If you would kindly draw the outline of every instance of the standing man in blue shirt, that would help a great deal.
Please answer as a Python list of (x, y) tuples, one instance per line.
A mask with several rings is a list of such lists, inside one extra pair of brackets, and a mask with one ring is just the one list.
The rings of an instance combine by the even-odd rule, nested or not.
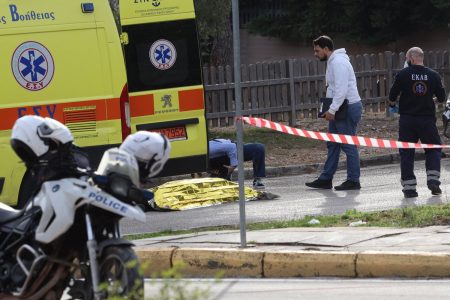
[[(229, 180), (231, 179), (231, 174), (238, 165), (237, 152), (237, 144), (228, 139), (214, 139), (209, 141), (209, 153), (210, 173), (214, 176), (220, 177)], [(253, 188), (258, 189), (264, 189), (265, 187), (261, 180), (261, 178), (265, 177), (265, 145), (258, 143), (247, 143), (243, 145), (244, 161), (253, 161)]]
[[(327, 89), (326, 96), (333, 99), (329, 109), (324, 115), (325, 119), (329, 121), (328, 132), (332, 133), (348, 135), (356, 135), (357, 125), (361, 119), (362, 111), (361, 99), (358, 92), (355, 74), (349, 58), (344, 48), (334, 50), (334, 45), (332, 39), (327, 36), (321, 36), (313, 41), (314, 51), (314, 55), (321, 61), (327, 61), (326, 77)], [(360, 189), (360, 162), (358, 149), (355, 145), (343, 144), (331, 142), (327, 142), (328, 153), (324, 168), (319, 178), (311, 182), (307, 182), (306, 186), (313, 188), (326, 189), (332, 189), (332, 180), (337, 169), (341, 148), (347, 156), (347, 180), (340, 185), (334, 187), (337, 190), (351, 190)], [(345, 118), (339, 120), (335, 119), (335, 115), (345, 100), (348, 100), (348, 107), (346, 113)]]

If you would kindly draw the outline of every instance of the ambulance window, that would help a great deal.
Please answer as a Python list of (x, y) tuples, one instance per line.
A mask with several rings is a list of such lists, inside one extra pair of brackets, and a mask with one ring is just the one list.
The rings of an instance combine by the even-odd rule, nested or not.
[(134, 92), (185, 86), (198, 85), (202, 83), (201, 76), (201, 70), (195, 20), (183, 20), (177, 21), (143, 24), (124, 26), (123, 31), (128, 34), (129, 44), (125, 46), (125, 52), (129, 91)]

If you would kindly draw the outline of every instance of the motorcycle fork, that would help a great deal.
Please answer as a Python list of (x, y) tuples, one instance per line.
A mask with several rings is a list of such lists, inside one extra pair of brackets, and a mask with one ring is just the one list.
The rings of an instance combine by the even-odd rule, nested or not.
[(91, 219), (89, 213), (86, 212), (85, 215), (87, 235), (88, 240), (87, 241), (87, 246), (89, 258), (91, 274), (93, 288), (94, 294), (94, 299), (102, 299), (99, 284), (99, 270), (97, 256), (97, 242), (92, 228), (92, 224)]

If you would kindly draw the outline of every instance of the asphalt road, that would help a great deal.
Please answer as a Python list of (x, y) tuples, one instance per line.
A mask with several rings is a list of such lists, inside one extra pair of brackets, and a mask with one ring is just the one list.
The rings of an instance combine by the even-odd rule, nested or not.
[(146, 281), (145, 288), (145, 298), (154, 297), (161, 294), (162, 283), (165, 282), (168, 290), (175, 291), (175, 286), (179, 286), (190, 294), (194, 294), (194, 290), (203, 291), (209, 290), (209, 296), (200, 299), (223, 300), (239, 299), (252, 300), (280, 299), (287, 300), (301, 299), (306, 300), (362, 300), (395, 299), (414, 300), (431, 299), (435, 300), (442, 299), (449, 299), (450, 287), (449, 280), (408, 280), (386, 279), (344, 279), (327, 278), (323, 279), (223, 279), (217, 283), (212, 280), (199, 279), (183, 280), (175, 282), (166, 280)]
[[(265, 179), (266, 190), (281, 196), (278, 199), (246, 202), (246, 222), (251, 223), (278, 220), (285, 220), (302, 218), (306, 215), (324, 215), (339, 214), (351, 209), (356, 209), (360, 211), (379, 211), (399, 207), (429, 204), (445, 203), (449, 201), (450, 183), (449, 177), (450, 169), (450, 159), (442, 159), (441, 177), (443, 194), (439, 196), (432, 196), (426, 186), (425, 161), (416, 162), (416, 175), (418, 182), (418, 198), (405, 199), (401, 191), (400, 180), (400, 164), (361, 168), (361, 181), (362, 189), (358, 191), (315, 190), (306, 187), (305, 182), (315, 179), (319, 174), (314, 174), (269, 178)], [(123, 219), (121, 227), (123, 234), (154, 232), (169, 230), (179, 230), (221, 225), (239, 225), (239, 207), (238, 202), (191, 210), (171, 212), (148, 212), (146, 224)], [(346, 180), (346, 171), (338, 171), (333, 183), (337, 185)], [(250, 181), (245, 183), (251, 185)]]

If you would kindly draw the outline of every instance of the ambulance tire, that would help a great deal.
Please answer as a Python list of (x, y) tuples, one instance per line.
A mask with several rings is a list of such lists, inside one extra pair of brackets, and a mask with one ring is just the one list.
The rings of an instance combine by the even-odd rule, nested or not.
[(29, 170), (27, 170), (23, 176), (18, 196), (18, 199), (16, 207), (17, 209), (21, 209), (25, 207), (29, 200), (35, 188), (36, 181)]

